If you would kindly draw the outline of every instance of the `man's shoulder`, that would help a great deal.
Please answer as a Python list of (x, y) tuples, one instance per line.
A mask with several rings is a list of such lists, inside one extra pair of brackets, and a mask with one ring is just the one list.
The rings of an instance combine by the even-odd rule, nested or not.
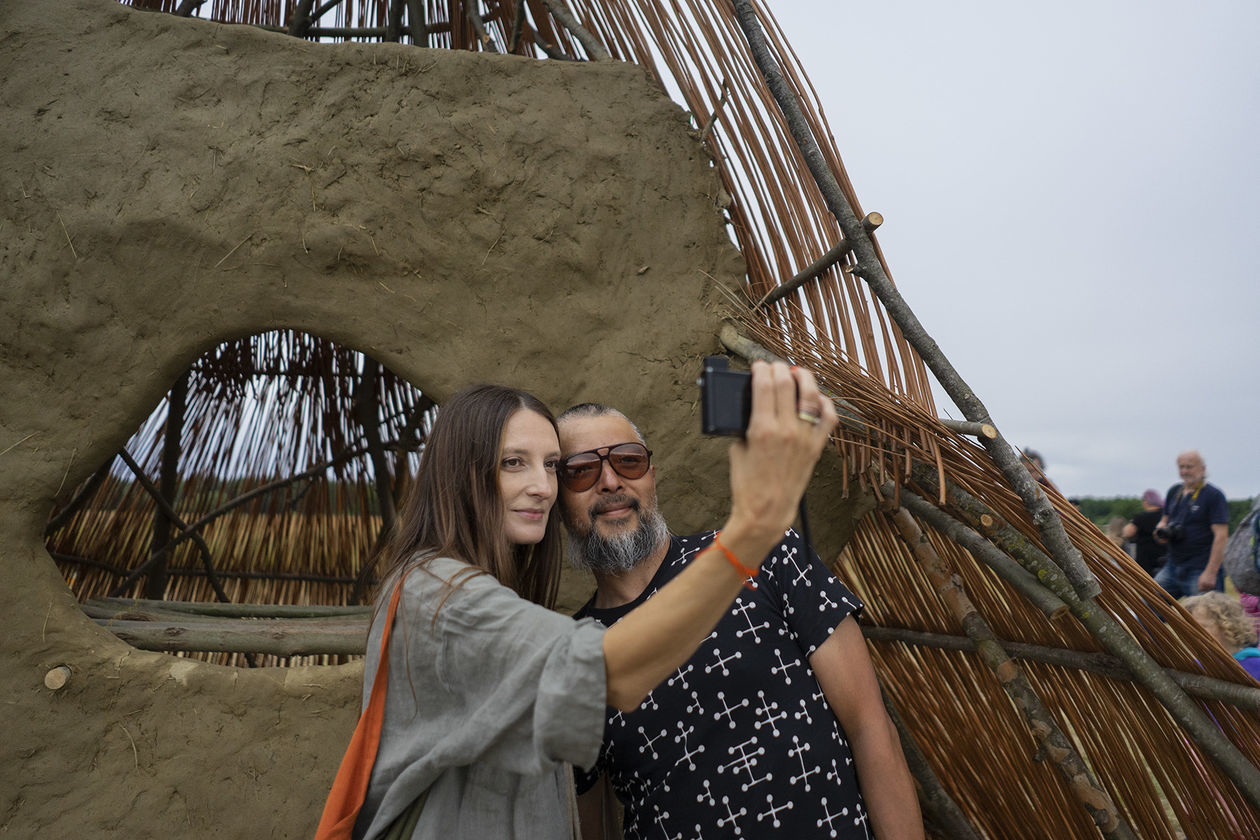
[(1212, 524), (1228, 523), (1228, 503), (1223, 490), (1209, 483), (1205, 483), (1204, 487), (1207, 505), (1212, 508), (1213, 519)]

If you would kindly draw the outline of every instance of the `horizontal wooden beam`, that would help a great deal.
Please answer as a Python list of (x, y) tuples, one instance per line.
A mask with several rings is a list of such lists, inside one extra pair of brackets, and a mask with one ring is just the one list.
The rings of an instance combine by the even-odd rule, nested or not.
[[(1076, 670), (1088, 671), (1113, 680), (1135, 683), (1137, 679), (1122, 660), (1106, 653), (1069, 650), (1005, 640), (1000, 642), (1011, 657)], [(1188, 693), (1199, 698), (1227, 703), (1239, 708), (1260, 711), (1260, 688), (1202, 675), (1166, 669), (1166, 673)], [(913, 646), (959, 651), (978, 654), (978, 645), (969, 637), (925, 632), (902, 628), (862, 625), (862, 632), (867, 639), (878, 642), (899, 642)]]
[(102, 598), (91, 598), (84, 603), (84, 609), (99, 608), (115, 612), (158, 612), (234, 618), (303, 618), (322, 619), (345, 616), (366, 619), (372, 611), (371, 605), (306, 605), (250, 604), (118, 598)]
[(188, 621), (144, 621), (98, 618), (94, 621), (134, 647), (144, 650), (170, 652), (250, 653), (279, 656), (322, 655), (361, 655), (365, 653), (368, 622), (340, 621), (319, 622), (309, 619), (274, 619), (260, 620), (199, 618), (190, 616)]

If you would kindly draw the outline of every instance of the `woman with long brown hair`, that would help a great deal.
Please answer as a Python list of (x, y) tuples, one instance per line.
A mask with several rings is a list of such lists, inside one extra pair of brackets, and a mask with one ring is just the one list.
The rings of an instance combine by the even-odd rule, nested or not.
[(692, 654), (793, 519), (797, 502), (837, 417), (805, 371), (757, 363), (753, 372), (753, 406), (746, 440), (731, 444), (732, 513), (721, 533), (725, 552), (706, 551), (656, 596), (607, 630), (592, 620), (577, 621), (553, 611), (561, 565), (560, 525), (553, 515), (560, 453), (554, 418), (544, 405), (526, 392), (499, 386), (475, 386), (443, 404), (421, 459), (419, 474), (382, 556), (387, 565), (368, 642), (364, 703), (376, 674), (387, 603), (401, 581), (401, 593), (390, 637), (384, 725), (366, 799), (353, 836), (376, 839), (424, 796), (412, 838), (569, 838), (577, 835), (570, 765), (591, 766), (598, 756), (606, 706), (630, 710)]

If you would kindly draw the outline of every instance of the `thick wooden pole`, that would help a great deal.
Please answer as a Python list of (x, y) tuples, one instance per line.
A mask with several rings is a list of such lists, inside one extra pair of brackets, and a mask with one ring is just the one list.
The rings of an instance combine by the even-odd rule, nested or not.
[(92, 497), (108, 475), (114, 463), (114, 457), (109, 457), (66, 505), (45, 525), (45, 537), (50, 536), (67, 523), (88, 499)]
[[(127, 466), (131, 469), (137, 480), (176, 527), (183, 532), (189, 532), (189, 537), (198, 548), (203, 562), (203, 568), (209, 583), (219, 599), (224, 602), (231, 601), (223, 590), (213, 567), (211, 551), (201, 535), (194, 530), (188, 528), (171, 506), (161, 495), (159, 491), (145, 475), (140, 467), (123, 448), (118, 454)], [(161, 562), (165, 563), (179, 537), (175, 541), (171, 541), (154, 552), (149, 559), (131, 571), (128, 575), (114, 590), (115, 595), (125, 592), (140, 577), (147, 574), (151, 568)]]
[(941, 559), (909, 511), (902, 507), (887, 513), (888, 518), (909, 547), (944, 602), (976, 645), (979, 654), (1025, 719), (1030, 732), (1063, 777), (1067, 785), (1106, 837), (1130, 839), (1134, 837), (1132, 830), (1120, 816), (1110, 796), (1095, 780), (1092, 773), (1026, 678), (1022, 670), (1007, 653), (987, 622), (976, 609), (963, 586), (962, 581)]
[(386, 34), (384, 40), (387, 42), (392, 42), (396, 43), (401, 41), (404, 4), (405, 0), (390, 0), (387, 16)]
[(393, 491), (392, 471), (383, 445), (380, 430), (380, 383), (382, 370), (379, 362), (364, 358), (364, 369), (355, 397), (355, 413), (372, 463), (379, 507), (382, 520), (380, 538), (392, 531), (396, 517), (396, 507)]
[(423, 0), (407, 0), (407, 17), (408, 29), (413, 46), (429, 47), (428, 29), (425, 18), (425, 8)]
[(811, 280), (816, 278), (840, 261), (852, 250), (850, 244), (846, 239), (827, 251), (824, 255), (801, 271), (790, 280), (769, 291), (756, 305), (757, 308), (767, 308)]
[(298, 0), (294, 8), (287, 31), (288, 34), (297, 37), (306, 37), (312, 23), (311, 13), (315, 0)]
[(925, 823), (933, 830), (933, 834), (953, 840), (981, 840), (980, 836), (957, 803), (948, 793), (940, 782), (922, 750), (911, 735), (894, 704), (884, 695), (883, 700), (890, 718), (897, 731), (908, 767), (919, 788), (918, 796)]
[(183, 0), (175, 11), (175, 15), (187, 17), (192, 15), (206, 0)]
[[(915, 315), (888, 276), (862, 220), (849, 205), (816, 140), (796, 96), (773, 59), (751, 0), (733, 0), (738, 22), (746, 37), (752, 54), (827, 205), (838, 222), (856, 260), (855, 273), (862, 277), (952, 400), (969, 421), (995, 426), (985, 406), (961, 377)], [(1099, 585), (1063, 529), (1057, 513), (1008, 442), (999, 434), (996, 438), (983, 437), (979, 439), (1029, 511), (1055, 561), (1061, 566), (1081, 598), (1092, 598), (1100, 592)]]
[(611, 56), (601, 43), (587, 30), (581, 25), (562, 0), (543, 0), (553, 17), (573, 35), (583, 47), (592, 61), (610, 60)]
[[(168, 396), (168, 413), (165, 426), (159, 481), (159, 495), (172, 510), (179, 487), (178, 464), (181, 448), (182, 431), (184, 423), (190, 374), (186, 371), (175, 383)], [(167, 548), (170, 541), (172, 521), (162, 506), (158, 505), (155, 511), (150, 547), (150, 556), (155, 559), (149, 567), (145, 588), (146, 597), (159, 600), (164, 596), (167, 583), (166, 567), (169, 559)]]

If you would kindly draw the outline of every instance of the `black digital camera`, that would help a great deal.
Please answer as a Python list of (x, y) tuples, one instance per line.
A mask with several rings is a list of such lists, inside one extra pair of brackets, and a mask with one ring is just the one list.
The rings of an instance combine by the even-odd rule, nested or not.
[(701, 410), (702, 432), (707, 435), (744, 436), (748, 426), (751, 408), (751, 372), (730, 370), (728, 361), (724, 356), (706, 356), (703, 369), (697, 383), (701, 391)]
[(1170, 522), (1166, 526), (1156, 528), (1154, 532), (1155, 536), (1170, 543), (1179, 543), (1184, 537), (1184, 528), (1182, 523), (1174, 522)]

